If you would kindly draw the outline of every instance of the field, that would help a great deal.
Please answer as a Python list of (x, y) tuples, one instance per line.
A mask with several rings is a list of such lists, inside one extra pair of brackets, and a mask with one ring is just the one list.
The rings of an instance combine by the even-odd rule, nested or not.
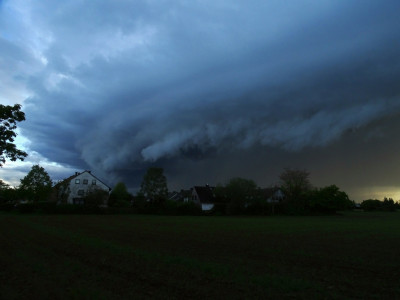
[(124, 215), (30, 215), (0, 214), (0, 299), (111, 299), (115, 298), (146, 299), (198, 299), (202, 298), (237, 299), (400, 299), (400, 213), (373, 213), (354, 212), (333, 216), (309, 217), (187, 217)]

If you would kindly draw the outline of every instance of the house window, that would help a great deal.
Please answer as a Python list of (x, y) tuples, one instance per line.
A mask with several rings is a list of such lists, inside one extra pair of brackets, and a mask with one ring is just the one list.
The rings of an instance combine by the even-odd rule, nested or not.
[(83, 182), (83, 184), (87, 185), (88, 184), (88, 180), (86, 179), (84, 179)]
[(96, 180), (92, 180), (92, 185), (96, 185)]
[(84, 190), (78, 190), (78, 195), (83, 196), (84, 194)]
[(75, 179), (75, 184), (80, 184), (80, 179)]
[(73, 204), (83, 205), (84, 203), (84, 199), (80, 198), (74, 198), (73, 200)]

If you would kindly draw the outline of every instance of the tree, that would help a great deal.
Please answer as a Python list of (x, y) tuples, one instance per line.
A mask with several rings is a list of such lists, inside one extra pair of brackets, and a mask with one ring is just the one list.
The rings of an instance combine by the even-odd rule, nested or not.
[(152, 204), (159, 204), (165, 201), (168, 195), (167, 180), (163, 173), (163, 168), (150, 167), (147, 171), (143, 178), (141, 185), (140, 193)]
[(108, 192), (102, 189), (95, 186), (92, 186), (88, 191), (86, 195), (83, 199), (84, 205), (85, 208), (90, 210), (97, 211), (99, 208), (107, 203), (109, 196)]
[(346, 193), (342, 191), (335, 185), (331, 185), (323, 188), (316, 189), (310, 193), (310, 206), (313, 210), (318, 212), (333, 213), (339, 210), (345, 210), (350, 208), (354, 205)]
[(248, 205), (255, 201), (258, 195), (257, 191), (257, 187), (256, 183), (252, 180), (237, 177), (231, 179), (227, 184), (224, 189), (225, 190), (225, 194), (228, 200), (228, 212), (233, 214), (243, 212)]
[(307, 204), (307, 193), (311, 190), (312, 186), (309, 179), (309, 172), (302, 170), (286, 168), (282, 174), (280, 175), (281, 187), (285, 196), (285, 201), (289, 210), (295, 210), (296, 212), (305, 211)]
[(9, 188), (9, 185), (2, 180), (0, 178), (0, 191), (4, 190)]
[(51, 193), (52, 187), (52, 182), (49, 175), (44, 168), (37, 165), (33, 165), (29, 173), (21, 180), (20, 191), (21, 189), (22, 193), (28, 200), (36, 202), (46, 200), (48, 199)]
[(6, 106), (0, 104), (0, 168), (4, 164), (7, 158), (12, 161), (16, 161), (17, 159), (22, 160), (27, 156), (27, 153), (21, 150), (17, 149), (16, 145), (13, 143), (17, 134), (15, 132), (17, 122), (25, 121), (25, 114), (20, 110), (22, 105), (16, 104), (13, 106)]
[(131, 196), (127, 190), (126, 185), (122, 182), (118, 182), (115, 186), (112, 191), (109, 198), (108, 205), (111, 207), (122, 207), (129, 206), (129, 202), (131, 198)]
[(375, 199), (370, 199), (362, 201), (361, 206), (361, 208), (365, 211), (377, 211), (375, 210), (382, 211), (396, 211), (398, 204), (397, 202), (396, 204), (392, 198), (387, 198), (385, 197), (383, 201), (382, 201)]
[(380, 200), (374, 199), (370, 199), (362, 201), (361, 206), (361, 208), (365, 211), (371, 211), (380, 210), (382, 203)]
[(381, 210), (386, 211), (396, 211), (396, 205), (393, 199), (385, 197), (382, 203)]

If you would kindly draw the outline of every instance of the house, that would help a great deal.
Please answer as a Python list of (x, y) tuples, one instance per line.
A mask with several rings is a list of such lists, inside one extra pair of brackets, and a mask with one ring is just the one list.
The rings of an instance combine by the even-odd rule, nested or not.
[(269, 203), (278, 203), (282, 202), (284, 198), (284, 194), (282, 190), (278, 187), (274, 187), (270, 188), (267, 188), (261, 189), (262, 196), (265, 201)]
[(91, 173), (92, 172), (87, 170), (80, 173), (77, 172), (72, 176), (56, 184), (55, 186), (57, 201), (58, 203), (79, 204), (84, 204), (84, 197), (90, 193), (96, 190), (102, 190), (108, 193), (111, 191), (111, 188), (106, 184)]
[(168, 196), (168, 200), (170, 200), (178, 202), (188, 202), (192, 200), (192, 189), (187, 190), (181, 189), (181, 191), (180, 192), (174, 191), (169, 193)]
[(215, 199), (215, 195), (214, 193), (215, 187), (211, 187), (208, 185), (204, 186), (194, 186), (192, 189), (192, 201), (201, 206), (202, 211), (209, 211), (214, 207)]

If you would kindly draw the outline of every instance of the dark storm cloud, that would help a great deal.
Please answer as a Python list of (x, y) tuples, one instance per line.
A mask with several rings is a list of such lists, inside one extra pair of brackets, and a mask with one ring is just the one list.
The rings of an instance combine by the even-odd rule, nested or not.
[[(266, 157), (278, 149), (293, 152), (300, 152), (313, 147), (324, 147), (340, 142), (346, 132), (359, 130), (373, 122), (399, 113), (400, 43), (399, 1), (353, 1), (299, 1), (293, 2), (271, 1), (251, 1), (241, 4), (230, 1), (140, 1), (98, 2), (94, 3), (42, 1), (27, 11), (38, 33), (47, 36), (35, 50), (36, 56), (46, 60), (41, 69), (29, 75), (26, 81), (32, 93), (25, 106), (28, 121), (23, 125), (23, 133), (32, 141), (31, 148), (53, 161), (125, 177), (129, 174), (139, 174), (148, 164), (157, 163), (174, 169), (176, 175), (187, 172), (176, 167), (198, 166), (199, 162), (208, 163), (221, 170), (226, 161), (232, 162), (239, 155), (250, 164), (252, 151), (264, 152)], [(24, 47), (15, 41), (15, 47)]]

